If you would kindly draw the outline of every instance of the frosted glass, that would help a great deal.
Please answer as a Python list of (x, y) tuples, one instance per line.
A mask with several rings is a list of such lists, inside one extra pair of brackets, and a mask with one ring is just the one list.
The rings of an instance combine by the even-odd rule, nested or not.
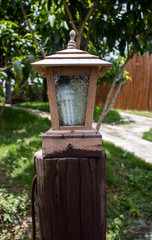
[(87, 102), (88, 91), (89, 81), (89, 77), (87, 76), (55, 76), (54, 79), (55, 79), (55, 83), (56, 95), (58, 109), (59, 119), (60, 126), (65, 126), (84, 125), (85, 123), (86, 110)]

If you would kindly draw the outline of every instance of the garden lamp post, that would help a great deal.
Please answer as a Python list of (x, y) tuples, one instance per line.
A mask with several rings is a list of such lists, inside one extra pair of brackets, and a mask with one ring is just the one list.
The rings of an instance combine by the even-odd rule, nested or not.
[(32, 63), (32, 67), (43, 77), (47, 78), (48, 93), (52, 127), (42, 137), (42, 152), (35, 153), (35, 169), (37, 176), (37, 197), (41, 240), (56, 240), (60, 239), (65, 240), (85, 239), (88, 240), (105, 239), (106, 213), (105, 170), (105, 155), (102, 151), (101, 146), (101, 134), (92, 128), (92, 123), (95, 99), (97, 80), (98, 76), (102, 77), (110, 67), (111, 63), (99, 59), (98, 56), (92, 55), (85, 51), (76, 49), (75, 36), (74, 29), (70, 33), (70, 39), (66, 50), (59, 51), (55, 54), (46, 57), (40, 61)]

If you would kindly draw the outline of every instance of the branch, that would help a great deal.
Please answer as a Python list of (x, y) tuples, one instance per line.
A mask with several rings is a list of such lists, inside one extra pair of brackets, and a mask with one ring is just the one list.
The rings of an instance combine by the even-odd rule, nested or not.
[(79, 30), (80, 35), (82, 35), (82, 33), (86, 23), (87, 23), (88, 20), (95, 8), (97, 4), (98, 0), (95, 0), (92, 5), (92, 6), (88, 11), (83, 21), (82, 22), (81, 26)]
[(79, 32), (75, 24), (70, 10), (66, 1), (67, 0), (62, 0), (62, 2), (67, 12), (69, 19), (71, 22), (71, 24), (77, 35), (79, 35)]
[[(109, 104), (109, 102), (110, 98), (115, 86), (116, 82), (116, 81), (118, 78), (118, 77), (122, 75), (128, 62), (130, 58), (129, 55), (124, 64), (117, 75), (115, 76), (112, 84), (108, 93), (104, 107), (97, 123), (97, 124), (96, 128), (98, 132), (99, 131), (100, 127), (104, 117), (105, 117), (107, 113), (110, 109), (110, 108), (112, 105), (117, 95), (116, 96), (114, 94), (115, 98), (111, 100), (113, 101), (113, 102)], [(121, 85), (120, 83), (120, 87), (121, 89)], [(117, 90), (116, 89), (117, 94), (118, 94)], [(119, 86), (118, 87), (119, 89)]]
[(26, 24), (27, 25), (29, 29), (31, 34), (32, 34), (33, 39), (41, 52), (43, 56), (44, 57), (45, 57), (45, 53), (43, 49), (36, 38), (34, 34), (34, 32), (29, 22), (26, 14), (25, 9), (23, 5), (22, 0), (19, 0), (19, 3), (24, 17)]
[(0, 121), (1, 121), (4, 110), (5, 109), (6, 99), (5, 100), (1, 108), (0, 113)]
[(4, 71), (4, 72), (8, 70), (8, 67), (6, 67), (2, 68), (4, 67), (0, 68), (0, 71)]
[(84, 49), (86, 52), (88, 45), (90, 39), (91, 27), (94, 23), (96, 19), (97, 15), (99, 11), (100, 10), (96, 10), (95, 15), (94, 13), (93, 19), (92, 19), (89, 27), (89, 31), (87, 33), (87, 37), (85, 41)]
[(123, 77), (120, 81), (118, 86), (114, 94), (110, 103), (107, 108), (106, 112), (106, 116), (107, 115), (111, 108), (120, 90), (124, 82), (124, 78)]

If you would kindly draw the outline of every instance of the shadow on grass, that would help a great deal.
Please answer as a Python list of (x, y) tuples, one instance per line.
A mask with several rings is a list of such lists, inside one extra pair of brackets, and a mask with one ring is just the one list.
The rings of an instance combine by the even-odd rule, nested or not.
[(0, 197), (1, 201), (0, 212), (0, 239), (31, 239), (32, 226), (31, 225), (30, 199), (31, 185), (34, 174), (34, 168), (33, 157), (35, 152), (41, 149), (41, 144), (42, 140), (41, 138), (42, 134), (48, 130), (51, 126), (50, 121), (35, 115), (31, 115), (25, 111), (10, 109), (12, 108), (5, 108), (4, 114), (1, 122), (0, 123), (0, 180), (1, 184), (0, 189)]
[[(152, 196), (152, 166), (131, 154), (122, 150), (107, 142), (103, 142), (103, 149), (107, 155), (107, 210), (108, 222), (107, 227), (108, 235), (107, 239), (137, 239), (137, 225), (135, 221), (140, 219), (148, 226), (148, 222), (151, 216), (152, 208), (151, 202)], [(29, 191), (34, 174), (34, 168), (33, 157), (35, 152), (41, 149), (41, 139), (42, 133), (46, 132), (50, 127), (50, 120), (36, 116), (20, 110), (14, 110), (10, 108), (6, 108), (4, 114), (2, 122), (0, 122), (0, 148), (1, 152), (0, 159), (0, 163), (1, 167), (0, 172), (3, 179), (3, 185), (4, 191), (7, 186), (8, 191), (7, 195), (3, 194), (6, 198), (7, 202), (11, 202), (10, 197), (13, 192), (13, 201), (12, 206), (14, 206), (16, 196), (17, 200), (21, 195), (24, 199), (25, 194), (21, 192), (25, 186), (28, 192)], [(144, 237), (143, 227), (140, 236)], [(5, 229), (11, 225), (8, 218), (8, 224)], [(21, 211), (18, 204), (17, 210)], [(28, 239), (21, 237), (17, 239)], [(7, 209), (7, 215), (9, 213), (9, 209)], [(9, 234), (8, 236), (4, 239), (9, 239)], [(12, 231), (14, 232), (15, 224)], [(135, 228), (132, 227), (134, 223)]]
[(9, 180), (13, 180), (13, 182), (23, 185), (28, 187), (32, 181), (34, 170), (33, 165), (33, 157), (35, 152), (41, 149), (42, 135), (44, 133), (51, 127), (51, 123), (48, 119), (44, 119), (38, 116), (30, 114), (24, 111), (20, 110), (14, 110), (10, 108), (6, 108), (4, 112), (3, 118), (0, 124), (0, 137), (1, 155), (0, 162), (2, 166), (0, 172), (3, 172)]

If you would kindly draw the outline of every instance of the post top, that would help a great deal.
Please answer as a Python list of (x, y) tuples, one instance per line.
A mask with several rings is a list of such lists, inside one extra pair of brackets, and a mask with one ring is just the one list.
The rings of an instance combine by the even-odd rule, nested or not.
[(99, 59), (99, 57), (95, 55), (93, 55), (85, 51), (78, 49), (76, 49), (76, 43), (74, 39), (76, 35), (76, 31), (72, 30), (69, 35), (70, 35), (70, 41), (68, 42), (67, 49), (61, 50), (62, 51), (58, 51), (54, 54), (47, 56), (42, 60), (32, 63), (31, 64), (34, 69), (43, 77), (46, 77), (46, 68), (49, 67), (98, 67), (98, 76), (101, 77), (106, 73), (111, 66), (112, 64), (109, 62)]
[(68, 42), (67, 49), (75, 49), (76, 47), (76, 43), (74, 39), (76, 35), (76, 32), (73, 30), (72, 30), (69, 35), (70, 35), (70, 41)]

